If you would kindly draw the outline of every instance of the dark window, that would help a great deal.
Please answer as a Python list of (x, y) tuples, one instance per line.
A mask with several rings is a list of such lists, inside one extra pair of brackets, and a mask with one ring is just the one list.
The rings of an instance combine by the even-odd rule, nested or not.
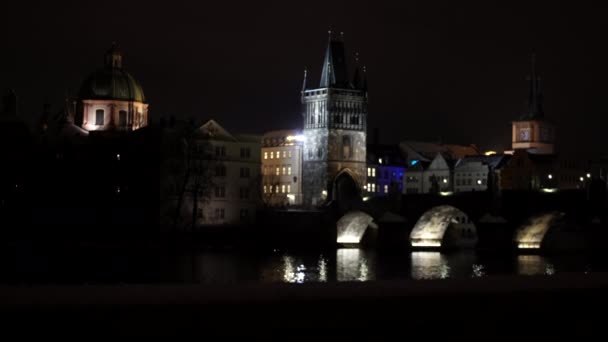
[(220, 198), (224, 198), (225, 196), (225, 187), (223, 186), (216, 186), (215, 189), (215, 197)]
[(198, 208), (198, 218), (202, 219), (203, 217), (203, 210), (202, 208)]
[(127, 126), (127, 112), (123, 110), (119, 111), (119, 126), (121, 127), (123, 127)]
[(96, 125), (104, 125), (104, 110), (103, 110), (99, 109), (101, 110), (96, 110)]
[(215, 171), (215, 175), (219, 177), (225, 177), (226, 175), (226, 167), (223, 165), (217, 165)]
[(320, 160), (322, 157), (322, 150), (319, 146), (317, 153), (317, 156)]
[(239, 198), (242, 199), (249, 199), (249, 188), (243, 187), (241, 187), (239, 193)]
[(246, 220), (248, 216), (248, 209), (244, 208), (242, 209), (240, 209), (240, 216), (241, 220)]
[(215, 149), (215, 153), (216, 157), (225, 157), (226, 155), (226, 150), (225, 146), (216, 146)]
[(250, 158), (251, 152), (250, 148), (241, 148), (240, 150), (240, 154), (241, 158), (247, 159)]
[(224, 208), (216, 208), (215, 211), (215, 215), (216, 219), (224, 219), (225, 215), (225, 213)]
[(354, 125), (359, 125), (359, 117), (357, 116), (352, 116), (351, 119), (351, 124)]
[(240, 171), (240, 177), (243, 178), (249, 178), (250, 176), (250, 169), (248, 168), (241, 168)]

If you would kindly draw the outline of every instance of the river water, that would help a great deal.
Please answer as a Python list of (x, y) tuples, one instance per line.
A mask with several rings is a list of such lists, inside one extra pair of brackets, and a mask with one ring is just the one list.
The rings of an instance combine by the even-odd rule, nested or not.
[(500, 275), (550, 275), (566, 272), (586, 273), (608, 271), (608, 258), (600, 255), (576, 254), (553, 256), (514, 254), (483, 254), (473, 251), (449, 253), (431, 252), (415, 252), (391, 253), (373, 250), (353, 249), (336, 249), (316, 252), (282, 251), (276, 250), (259, 253), (227, 251), (217, 252), (194, 252), (181, 254), (152, 252), (67, 251), (62, 253), (13, 253), (2, 256), (0, 282), (6, 284), (214, 284), (258, 282), (283, 282), (290, 283), (425, 279), (466, 278)]

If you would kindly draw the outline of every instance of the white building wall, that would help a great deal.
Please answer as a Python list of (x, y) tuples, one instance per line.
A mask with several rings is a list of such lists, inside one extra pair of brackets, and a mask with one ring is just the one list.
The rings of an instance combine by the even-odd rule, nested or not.
[[(94, 131), (107, 130), (114, 127), (119, 127), (119, 114), (121, 110), (127, 112), (127, 126), (123, 129), (130, 130), (135, 130), (144, 127), (148, 125), (148, 104), (134, 101), (106, 100), (83, 100), (83, 118), (82, 127), (89, 131)], [(104, 121), (102, 125), (98, 125), (96, 119), (96, 114), (98, 110), (104, 110)]]
[(489, 170), (488, 166), (480, 162), (470, 162), (456, 168), (454, 174), (454, 192), (462, 192), (485, 191), (488, 187), (488, 176)]
[[(204, 213), (203, 218), (199, 217), (201, 225), (230, 225), (254, 223), (256, 211), (260, 202), (259, 186), (260, 172), (260, 143), (243, 142), (211, 141), (210, 148), (213, 160), (209, 165), (212, 178), (212, 185), (209, 191), (208, 198), (200, 201), (199, 205)], [(216, 176), (215, 169), (216, 165), (224, 165), (226, 172), (225, 176)], [(249, 157), (241, 157), (241, 148), (249, 149)], [(225, 149), (225, 155), (215, 155), (216, 147)], [(248, 189), (248, 198), (241, 198), (241, 189)], [(249, 170), (249, 177), (241, 176), (241, 168)], [(223, 195), (220, 189), (219, 196), (216, 196), (215, 187), (224, 188)]]

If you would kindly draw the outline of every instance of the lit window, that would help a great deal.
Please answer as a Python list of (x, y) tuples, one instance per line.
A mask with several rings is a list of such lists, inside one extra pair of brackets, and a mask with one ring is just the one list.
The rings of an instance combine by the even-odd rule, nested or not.
[(276, 167), (276, 174), (277, 176), (280, 175), (280, 168), (278, 167)]
[(387, 194), (388, 192), (388, 185), (384, 185), (384, 193)]
[(292, 150), (288, 151), (288, 157), (291, 158), (292, 158), (292, 151), (290, 151)]
[(281, 193), (285, 193), (286, 187), (285, 185), (281, 185)]
[(291, 170), (291, 166), (288, 166), (287, 171), (288, 171), (288, 175), (291, 175), (292, 171)]
[(291, 186), (289, 185), (287, 185), (287, 193), (291, 193)]
[(374, 168), (372, 168), (371, 172), (372, 170), (372, 177), (376, 177), (376, 169)]
[(268, 152), (264, 152), (264, 159), (268, 159)]
[(280, 189), (279, 186), (280, 185), (276, 185), (275, 189), (275, 193), (277, 193), (278, 194)]
[(287, 174), (286, 169), (286, 167), (282, 167), (282, 174), (285, 175)]
[(266, 195), (267, 191), (267, 187), (265, 184), (263, 187), (263, 191)]
[(283, 158), (286, 158), (287, 156), (287, 151), (283, 151)]
[(371, 177), (371, 168), (367, 168), (367, 176), (370, 177)]
[(274, 151), (271, 151), (270, 154), (270, 159), (274, 159)]
[(370, 192), (376, 192), (376, 184), (371, 184), (372, 191)]
[(379, 158), (378, 162), (380, 163), (378, 164), (383, 164), (383, 162), (382, 158)]

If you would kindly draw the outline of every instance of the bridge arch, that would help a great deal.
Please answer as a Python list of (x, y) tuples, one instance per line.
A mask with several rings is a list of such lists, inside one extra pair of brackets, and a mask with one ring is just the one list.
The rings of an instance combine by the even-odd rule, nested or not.
[(466, 213), (452, 206), (446, 205), (442, 205), (430, 209), (423, 214), (417, 222), (410, 234), (410, 245), (414, 248), (421, 249), (460, 248), (468, 248), (475, 247), (478, 241), (477, 230), (475, 225)]
[(524, 222), (516, 231), (514, 237), (514, 242), (517, 248), (521, 250), (538, 250), (543, 249), (552, 250), (579, 249), (585, 246), (584, 235), (577, 225), (573, 224), (566, 219), (566, 214), (558, 211), (552, 211), (534, 215)]
[(343, 245), (356, 245), (361, 243), (369, 227), (373, 228), (377, 227), (373, 222), (373, 217), (362, 211), (350, 211), (340, 218), (337, 223), (337, 243)]

